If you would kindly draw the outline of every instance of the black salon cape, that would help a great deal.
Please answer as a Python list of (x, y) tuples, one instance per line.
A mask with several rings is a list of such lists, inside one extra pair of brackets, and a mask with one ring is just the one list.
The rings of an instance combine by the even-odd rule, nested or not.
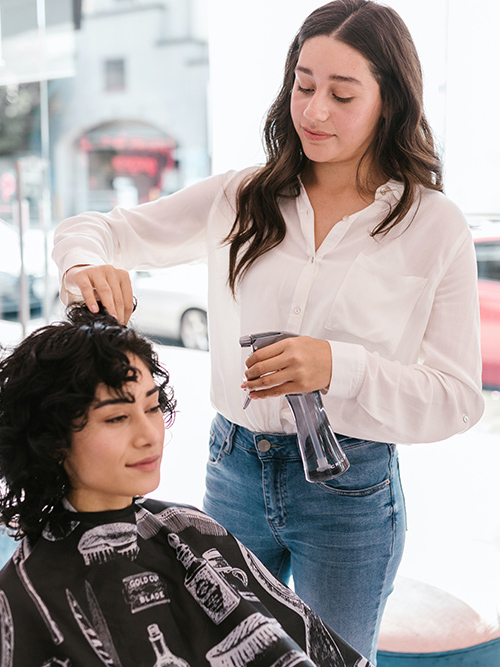
[(313, 667), (365, 667), (370, 664), (335, 634), (291, 591), (279, 581), (240, 543), (219, 524), (194, 507), (140, 499), (124, 510), (93, 513), (66, 512), (64, 537), (56, 537), (48, 528), (31, 548), (26, 538), (0, 573), (0, 618), (1, 648), (0, 665), (18, 667), (163, 667), (167, 665), (182, 667)]

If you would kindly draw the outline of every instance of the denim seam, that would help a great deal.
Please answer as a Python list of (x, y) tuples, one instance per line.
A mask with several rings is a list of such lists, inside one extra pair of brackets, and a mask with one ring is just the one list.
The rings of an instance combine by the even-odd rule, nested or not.
[(382, 443), (379, 441), (374, 441), (360, 440), (351, 444), (346, 444), (339, 440), (339, 443), (345, 451), (350, 450), (352, 450), (361, 447), (369, 446), (374, 444), (376, 445)]
[[(404, 490), (401, 485), (402, 507), (403, 518), (404, 518), (405, 529), (406, 533), (408, 529), (408, 519), (407, 514), (406, 501), (404, 493)], [(397, 462), (397, 466), (396, 468), (399, 479), (401, 478), (400, 470), (399, 457), (398, 458)]]
[[(273, 521), (269, 517), (269, 508), (267, 500), (266, 488), (265, 479), (265, 470), (264, 466), (263, 461), (261, 461), (262, 469), (262, 473), (261, 477), (262, 481), (262, 486), (264, 502), (266, 510), (266, 520), (269, 527), (272, 533), (274, 538), (279, 545), (285, 549), (287, 549), (286, 545), (282, 541), (277, 530), (277, 527)], [(283, 525), (285, 525), (286, 521), (286, 515), (285, 518)], [(286, 505), (285, 507), (285, 515), (286, 513)]]
[[(283, 565), (288, 558), (289, 557), (289, 553), (286, 547), (282, 544), (281, 540), (279, 540), (279, 544), (283, 546), (284, 550), (281, 556), (281, 557), (277, 572), (277, 577), (281, 579), (281, 573)], [(274, 535), (274, 530), (273, 533)]]
[(232, 423), (226, 435), (224, 443), (222, 448), (225, 454), (230, 454), (233, 448), (235, 431), (236, 431), (236, 424)]
[(365, 489), (353, 490), (345, 489), (341, 489), (329, 486), (323, 482), (317, 482), (316, 484), (326, 492), (345, 497), (365, 497), (379, 492), (391, 484), (390, 478), (388, 478), (376, 485)]
[[(394, 486), (391, 482), (389, 489), (390, 490), (391, 502), (391, 511), (392, 529), (391, 552), (391, 558), (394, 553), (395, 538), (396, 532), (395, 507)], [(394, 456), (394, 447), (389, 447), (390, 451), (389, 470), (389, 480), (392, 480), (392, 478), (395, 473), (393, 470)]]
[(280, 528), (286, 526), (288, 515), (288, 501), (286, 484), (282, 484), (283, 472), (286, 471), (286, 462), (279, 460), (281, 461), (276, 461), (278, 473), (276, 477), (277, 487), (277, 497), (279, 497), (279, 501), (281, 506), (282, 514), (282, 523), (280, 524)]
[(211, 435), (209, 445), (209, 452), (210, 452), (214, 441), (216, 440), (218, 435), (224, 438), (223, 442), (218, 451), (215, 459), (208, 458), (207, 464), (213, 467), (219, 467), (225, 455), (230, 454), (233, 448), (234, 434), (237, 426), (232, 422), (230, 427), (226, 429), (218, 423), (215, 423), (213, 427), (213, 432)]
[[(390, 552), (389, 557), (386, 561), (384, 577), (383, 581), (387, 581), (387, 574), (395, 552), (395, 537), (396, 533), (395, 516), (395, 502), (393, 485), (392, 480), (392, 471), (395, 446), (388, 445), (390, 453), (389, 464), (389, 480), (388, 478), (391, 502), (391, 522), (392, 526)], [(382, 618), (379, 611), (381, 606), (383, 590), (384, 586), (383, 584), (377, 595), (377, 606), (378, 628), (374, 628), (371, 638), (373, 643), (374, 637), (379, 635)], [(377, 647), (372, 647), (375, 652)]]
[(210, 436), (209, 445), (209, 453), (208, 458), (207, 465), (213, 466), (217, 466), (220, 459), (220, 449), (217, 453), (217, 457), (213, 459), (212, 460), (211, 453), (213, 444), (216, 439), (217, 435), (214, 431)]
[[(282, 540), (274, 525), (268, 521), (268, 524), (273, 536), (276, 541), (281, 547), (287, 551), (288, 551), (288, 547), (286, 545)], [(285, 554), (284, 554), (282, 558), (281, 566), (283, 562)]]

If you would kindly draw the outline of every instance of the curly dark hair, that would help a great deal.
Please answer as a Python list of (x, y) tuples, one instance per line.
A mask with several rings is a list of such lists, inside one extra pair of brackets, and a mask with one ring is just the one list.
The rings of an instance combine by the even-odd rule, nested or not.
[(423, 84), (421, 66), (415, 46), (406, 25), (394, 9), (370, 0), (335, 0), (316, 9), (307, 17), (290, 46), (285, 65), (282, 86), (266, 117), (263, 134), (267, 163), (247, 178), (238, 191), (236, 220), (226, 240), (230, 246), (230, 259), (228, 283), (234, 294), (237, 282), (256, 259), (281, 243), (286, 233), (286, 225), (279, 207), (281, 197), (298, 197), (300, 190), (299, 177), (308, 163), (292, 121), (290, 110), (290, 98), (295, 79), (295, 70), (304, 42), (318, 36), (330, 36), (358, 51), (367, 61), (379, 85), (384, 110), (375, 137), (358, 166), (357, 186), (360, 193), (368, 187), (360, 180), (360, 165), (372, 155), (379, 171), (385, 178), (401, 181), (404, 187), (400, 201), (375, 227), (371, 235), (385, 234), (404, 219), (418, 195), (418, 185), (442, 192), (442, 166), (423, 107)]
[(63, 510), (60, 501), (70, 488), (69, 478), (62, 463), (70, 447), (72, 432), (84, 428), (98, 384), (103, 383), (121, 396), (128, 396), (124, 384), (138, 379), (137, 369), (130, 364), (129, 356), (137, 356), (150, 371), (159, 388), (159, 402), (167, 427), (173, 422), (176, 403), (170, 386), (168, 373), (160, 364), (151, 342), (132, 329), (120, 324), (102, 308), (97, 315), (91, 314), (84, 305), (70, 306), (67, 312), (68, 321), (54, 323), (40, 328), (27, 337), (7, 356), (0, 361), (0, 521), (16, 539), (37, 537), (48, 522), (55, 531)]

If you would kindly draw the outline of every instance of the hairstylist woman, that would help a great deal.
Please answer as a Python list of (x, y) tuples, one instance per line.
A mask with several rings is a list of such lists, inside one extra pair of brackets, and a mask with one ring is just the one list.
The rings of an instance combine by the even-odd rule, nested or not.
[[(470, 427), (482, 414), (476, 268), (472, 240), (463, 214), (442, 194), (441, 167), (422, 108), (422, 78), (418, 57), (406, 27), (394, 10), (366, 0), (336, 0), (314, 11), (304, 23), (288, 51), (283, 86), (268, 115), (264, 133), (268, 157), (265, 166), (213, 177), (171, 196), (127, 210), (117, 208), (108, 214), (86, 213), (62, 222), (57, 232), (54, 255), (63, 276), (64, 293), (69, 300), (83, 297), (90, 309), (96, 308), (96, 294), (110, 311), (126, 322), (132, 310), (132, 293), (127, 270), (137, 267), (159, 267), (207, 256), (209, 269), (209, 313), (213, 403), (219, 413), (212, 427), (204, 509), (236, 535), (285, 581), (292, 573), (296, 592), (361, 652), (374, 661), (379, 623), (403, 550), (405, 519), (395, 443), (438, 441)], [(306, 483), (285, 394), (320, 390), (331, 422), (351, 463), (349, 471), (329, 483)], [(248, 356), (238, 345), (240, 335), (280, 329), (299, 334)], [(253, 400), (244, 412), (242, 386)]]

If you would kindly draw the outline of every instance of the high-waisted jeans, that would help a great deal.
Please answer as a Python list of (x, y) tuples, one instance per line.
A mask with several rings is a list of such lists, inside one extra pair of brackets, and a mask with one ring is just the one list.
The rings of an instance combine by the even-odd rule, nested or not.
[(287, 583), (292, 575), (295, 592), (338, 633), (375, 664), (377, 639), (383, 610), (394, 581), (403, 550), (406, 528), (404, 500), (400, 480), (396, 445), (337, 436), (350, 462), (350, 470), (329, 482), (313, 483), (306, 481), (295, 435), (255, 433), (230, 422), (219, 414), (214, 420), (211, 429), (204, 510), (222, 524), (256, 554), (273, 573)]

